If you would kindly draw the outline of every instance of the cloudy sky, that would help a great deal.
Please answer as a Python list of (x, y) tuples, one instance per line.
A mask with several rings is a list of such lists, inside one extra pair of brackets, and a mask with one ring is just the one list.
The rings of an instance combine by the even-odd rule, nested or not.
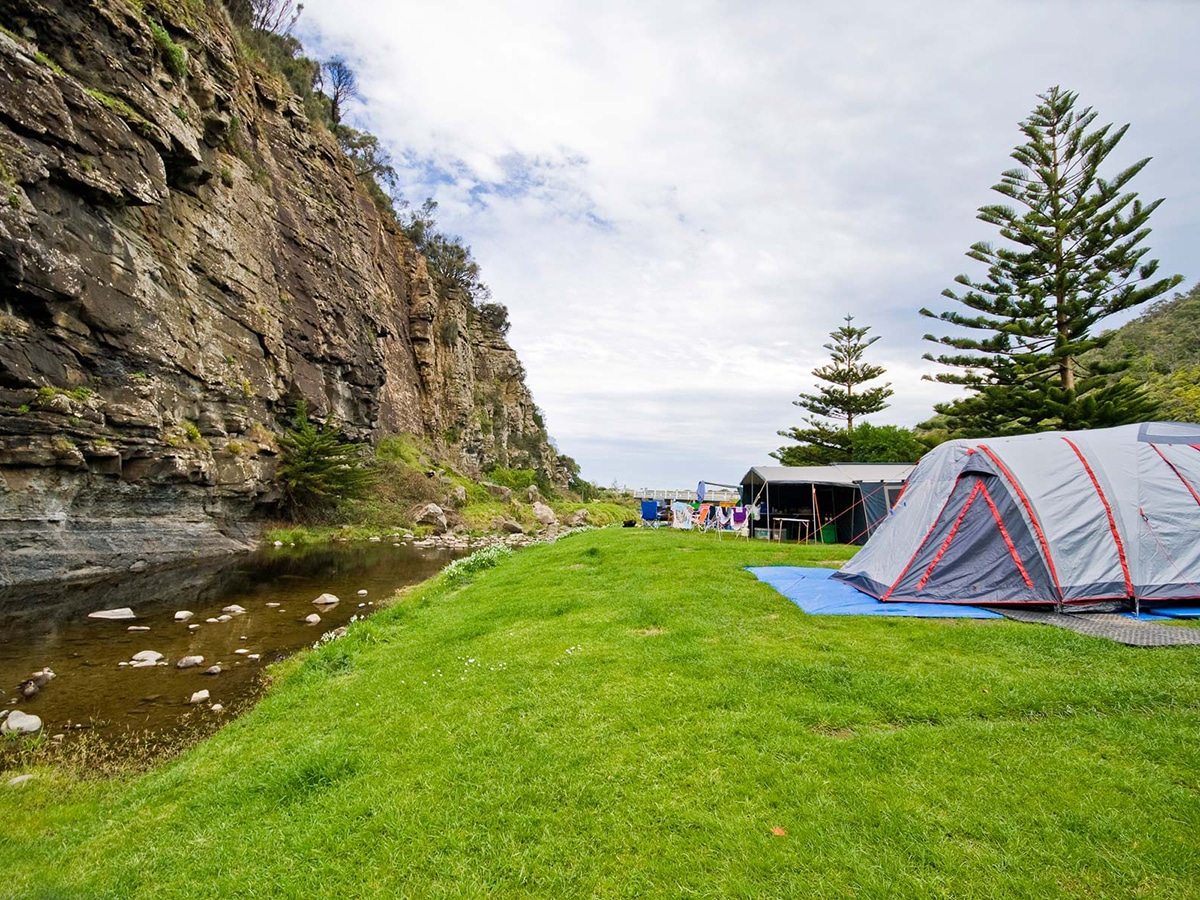
[(556, 444), (596, 483), (665, 487), (734, 481), (784, 442), (775, 432), (799, 422), (796, 394), (815, 388), (811, 371), (828, 357), (822, 346), (847, 313), (882, 337), (871, 351), (895, 389), (891, 407), (870, 421), (912, 426), (952, 390), (920, 379), (938, 368), (920, 357), (934, 347), (920, 338), (938, 324), (917, 315), (919, 307), (946, 308), (939, 292), (973, 264), (962, 255), (972, 242), (997, 237), (974, 213), (991, 195), (1037, 94), (1056, 83), (1077, 92), (1103, 123), (1132, 124), (1114, 163), (1154, 157), (1132, 185), (1145, 200), (1167, 198), (1152, 221), (1151, 253), (1189, 286), (1200, 280), (1200, 114), (1200, 3), (1189, 0), (1018, 0), (832, 3), (530, 0), (391, 3), (380, 0), (308, 0), (296, 30), (311, 56), (343, 55), (358, 73), (361, 97), (350, 119), (378, 135), (399, 163), (403, 195), (414, 203), (435, 197), (443, 230), (463, 236), (513, 323), (510, 335)]

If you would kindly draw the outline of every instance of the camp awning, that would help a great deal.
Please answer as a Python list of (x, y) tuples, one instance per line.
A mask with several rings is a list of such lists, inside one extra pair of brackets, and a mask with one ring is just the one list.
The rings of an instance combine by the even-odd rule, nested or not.
[(915, 468), (914, 464), (870, 463), (834, 463), (824, 466), (754, 466), (741, 479), (741, 484), (812, 484), (850, 487), (860, 483), (902, 483)]

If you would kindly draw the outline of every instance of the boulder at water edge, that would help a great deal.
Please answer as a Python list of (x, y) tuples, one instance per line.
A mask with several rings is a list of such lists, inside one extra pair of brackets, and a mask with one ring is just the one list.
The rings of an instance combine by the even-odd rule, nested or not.
[(12, 710), (0, 726), (0, 733), (7, 734), (30, 734), (35, 733), (41, 729), (43, 724), (41, 719), (36, 715), (24, 713), (20, 710)]
[(428, 503), (414, 510), (413, 520), (416, 524), (431, 526), (438, 535), (447, 531), (448, 525), (444, 512), (441, 507), (434, 503)]
[(209, 700), (210, 694), (207, 689), (203, 689), (192, 694), (188, 704), (197, 704), (205, 702)]

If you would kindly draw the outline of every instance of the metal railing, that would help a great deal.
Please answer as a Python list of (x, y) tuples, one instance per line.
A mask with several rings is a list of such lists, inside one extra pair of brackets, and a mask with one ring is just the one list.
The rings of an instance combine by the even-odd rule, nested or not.
[[(693, 502), (697, 500), (696, 489), (669, 490), (642, 488), (633, 490), (629, 492), (636, 500), (648, 500)], [(707, 488), (705, 495), (705, 502), (719, 503), (730, 502), (738, 502), (740, 498), (739, 492), (734, 490), (713, 488)]]

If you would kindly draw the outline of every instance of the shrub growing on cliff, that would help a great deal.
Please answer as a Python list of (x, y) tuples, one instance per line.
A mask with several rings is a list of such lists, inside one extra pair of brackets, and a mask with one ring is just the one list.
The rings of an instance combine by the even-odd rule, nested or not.
[(148, 24), (155, 41), (162, 52), (165, 66), (175, 80), (180, 81), (187, 75), (187, 58), (186, 51), (173, 40), (165, 28), (155, 20), (149, 20)]
[(291, 428), (279, 438), (281, 458), (277, 471), (277, 478), (283, 490), (290, 513), (297, 518), (316, 518), (330, 511), (338, 502), (363, 496), (374, 483), (374, 473), (365, 467), (361, 457), (362, 445), (342, 441), (337, 431), (329, 424), (317, 426), (307, 418), (307, 402), (301, 401), (296, 407)]

